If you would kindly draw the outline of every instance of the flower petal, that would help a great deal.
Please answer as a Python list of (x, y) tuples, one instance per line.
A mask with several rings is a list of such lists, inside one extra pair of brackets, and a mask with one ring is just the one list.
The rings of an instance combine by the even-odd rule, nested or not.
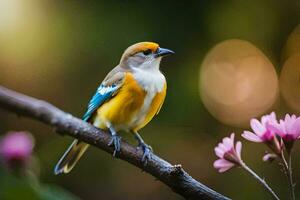
[(293, 126), (296, 120), (296, 119), (289, 118), (289, 120), (286, 120), (285, 119), (284, 124), (286, 130), (286, 134), (291, 135), (295, 134), (294, 133)]
[(266, 127), (269, 131), (274, 133), (281, 137), (284, 137), (285, 134), (283, 130), (281, 125), (277, 123), (276, 124), (274, 123), (268, 123), (267, 122)]
[(232, 168), (234, 166), (229, 166), (227, 167), (221, 168), (217, 171), (220, 173), (222, 173)]
[(242, 135), (242, 137), (243, 137), (247, 140), (254, 142), (259, 142), (257, 143), (262, 142), (264, 141), (259, 137), (253, 133), (249, 131), (244, 131)]
[(291, 117), (292, 120), (296, 120), (296, 118), (297, 118), (295, 114), (294, 113)]
[(230, 138), (234, 144), (234, 140), (235, 134), (234, 133), (231, 133)]
[(233, 142), (230, 138), (226, 137), (223, 139), (223, 144), (225, 145), (227, 149), (231, 149), (233, 146)]
[(215, 148), (215, 153), (219, 158), (223, 158), (225, 152), (220, 148), (218, 147)]
[(270, 115), (270, 119), (277, 121), (275, 112), (273, 111), (274, 112), (270, 113), (269, 117)]
[(287, 131), (286, 130), (286, 126), (287, 122), (286, 124), (284, 120), (280, 120), (279, 123), (280, 128), (285, 135)]
[(293, 138), (296, 139), (300, 136), (300, 117), (298, 117), (293, 124), (291, 128), (291, 134), (293, 134)]
[(262, 136), (266, 129), (265, 128), (257, 119), (251, 119), (250, 123), (252, 130), (253, 128), (254, 133), (258, 135), (258, 136)]
[(227, 146), (226, 147), (223, 143), (219, 143), (218, 147), (219, 146), (223, 151), (224, 149), (224, 152), (228, 151), (233, 147)]
[(236, 144), (236, 145), (235, 149), (238, 157), (241, 161), (241, 156), (242, 144), (239, 140)]
[(217, 171), (221, 173), (224, 172), (228, 170), (234, 166), (235, 166), (234, 164), (228, 161), (223, 159), (218, 159), (220, 160), (216, 160), (213, 165), (214, 165), (215, 168), (219, 170)]
[(261, 119), (261, 123), (264, 127), (266, 123), (270, 121), (270, 116), (266, 115), (264, 117), (263, 115)]
[(285, 121), (289, 121), (291, 118), (289, 114), (286, 114), (285, 117)]
[(227, 167), (230, 166), (231, 167), (235, 165), (235, 164), (224, 159), (219, 159), (215, 161), (213, 165), (214, 167), (218, 169), (219, 168)]

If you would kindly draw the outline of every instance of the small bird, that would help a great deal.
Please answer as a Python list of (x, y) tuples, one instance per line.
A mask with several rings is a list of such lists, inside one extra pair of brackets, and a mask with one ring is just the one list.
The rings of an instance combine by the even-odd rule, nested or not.
[[(151, 159), (152, 152), (152, 148), (144, 142), (138, 131), (151, 121), (151, 120), (160, 110), (165, 98), (167, 86), (165, 77), (161, 72), (159, 68), (162, 57), (175, 53), (169, 49), (161, 48), (157, 43), (149, 42), (140, 42), (128, 47), (123, 54), (119, 63), (115, 68), (110, 71), (98, 88), (88, 105), (87, 110), (82, 119), (92, 124), (96, 127), (105, 130), (109, 130), (112, 137), (109, 145), (114, 147), (113, 157), (120, 151), (121, 143), (121, 137), (116, 133), (121, 130), (133, 133), (138, 142), (139, 147), (143, 150), (142, 162), (145, 164)], [(55, 174), (69, 173), (90, 145), (76, 139), (67, 150), (57, 164), (54, 170)]]

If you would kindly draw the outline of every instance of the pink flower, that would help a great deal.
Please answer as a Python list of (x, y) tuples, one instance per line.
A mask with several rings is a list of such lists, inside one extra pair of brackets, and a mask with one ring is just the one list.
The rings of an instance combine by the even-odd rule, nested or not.
[(279, 123), (273, 124), (272, 125), (273, 130), (275, 131), (277, 135), (281, 137), (285, 142), (291, 142), (299, 138), (300, 136), (300, 117), (296, 117), (295, 115), (290, 116), (289, 114), (286, 114), (285, 119), (280, 121)]
[(222, 142), (218, 144), (218, 145), (215, 149), (215, 154), (220, 158), (213, 163), (214, 167), (221, 173), (226, 171), (235, 166), (240, 166), (243, 162), (241, 158), (241, 153), (242, 145), (240, 141), (238, 141), (235, 146), (234, 137), (234, 133), (232, 133), (230, 137), (227, 137), (223, 138)]
[(0, 144), (0, 155), (5, 164), (12, 168), (15, 167), (23, 166), (27, 161), (31, 155), (33, 148), (34, 144), (32, 136), (27, 133), (23, 132), (10, 132), (1, 139)]
[(275, 134), (273, 130), (269, 128), (270, 124), (275, 124), (277, 123), (276, 116), (274, 112), (272, 112), (272, 113), (268, 115), (262, 116), (261, 121), (259, 121), (256, 119), (251, 119), (250, 123), (251, 129), (252, 127), (253, 132), (248, 131), (244, 131), (242, 135), (242, 137), (243, 137), (248, 140), (254, 142), (269, 142), (273, 140), (275, 136)]

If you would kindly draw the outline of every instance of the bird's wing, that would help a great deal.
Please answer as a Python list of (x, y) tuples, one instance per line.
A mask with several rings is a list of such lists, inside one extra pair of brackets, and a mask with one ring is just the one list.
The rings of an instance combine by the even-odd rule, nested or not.
[(87, 110), (83, 117), (81, 118), (85, 121), (88, 121), (96, 110), (105, 102), (114, 96), (118, 92), (122, 85), (124, 79), (125, 73), (120, 67), (116, 67), (108, 74), (102, 83), (101, 83), (96, 92), (91, 99), (88, 105)]

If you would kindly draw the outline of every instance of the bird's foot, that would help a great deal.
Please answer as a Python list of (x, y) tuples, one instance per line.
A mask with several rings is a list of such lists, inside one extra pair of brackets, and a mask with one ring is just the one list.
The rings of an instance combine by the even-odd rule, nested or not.
[(114, 150), (113, 154), (114, 158), (119, 151), (120, 153), (121, 145), (121, 137), (115, 134), (116, 135), (112, 135), (112, 138), (108, 145), (110, 146), (114, 146)]
[(149, 160), (150, 161), (152, 158), (153, 150), (151, 146), (146, 144), (147, 143), (140, 143), (138, 147), (138, 150), (140, 147), (143, 151), (143, 155), (141, 160), (144, 165), (146, 166)]

